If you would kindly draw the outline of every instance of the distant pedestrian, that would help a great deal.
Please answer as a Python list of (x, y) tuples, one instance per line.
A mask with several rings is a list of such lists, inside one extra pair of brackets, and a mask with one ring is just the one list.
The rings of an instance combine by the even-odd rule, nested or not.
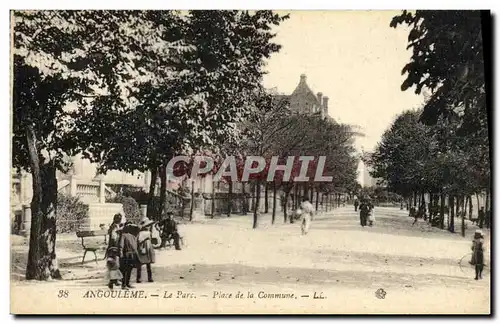
[(367, 221), (371, 208), (371, 207), (367, 199), (364, 199), (361, 203), (359, 207), (360, 213), (360, 223), (362, 227), (366, 226), (367, 225)]
[(307, 197), (306, 196), (301, 204), (302, 216), (301, 229), (302, 235), (306, 235), (309, 231), (311, 221), (314, 215), (314, 208)]
[(481, 230), (476, 230), (472, 244), (472, 259), (470, 263), (475, 266), (475, 280), (482, 279), (482, 273), (484, 266), (484, 239), (483, 234)]
[(358, 198), (357, 200), (356, 198), (354, 202), (355, 212), (357, 212), (359, 204)]

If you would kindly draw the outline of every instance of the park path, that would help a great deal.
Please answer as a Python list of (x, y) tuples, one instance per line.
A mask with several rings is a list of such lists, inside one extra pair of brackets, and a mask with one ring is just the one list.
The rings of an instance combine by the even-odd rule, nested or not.
[[(472, 228), (468, 228), (467, 238), (430, 227), (422, 221), (412, 226), (413, 221), (405, 212), (395, 208), (376, 208), (376, 222), (374, 227), (360, 227), (358, 215), (350, 205), (315, 217), (309, 235), (301, 236), (299, 224), (284, 224), (281, 215), (272, 226), (269, 215), (261, 215), (258, 229), (252, 229), (252, 216), (235, 216), (230, 218), (206, 219), (202, 223), (185, 225), (180, 228), (186, 239), (186, 246), (182, 251), (168, 250), (157, 251), (157, 260), (153, 267), (155, 283), (136, 284), (136, 288), (160, 294), (165, 291), (192, 291), (208, 295), (193, 303), (180, 300), (158, 308), (158, 304), (148, 304), (147, 311), (164, 313), (174, 309), (178, 312), (233, 312), (357, 313), (488, 313), (490, 308), (490, 277), (488, 268), (482, 281), (473, 281), (473, 269), (467, 264)], [(211, 298), (216, 291), (235, 293), (239, 291), (293, 292), (300, 297), (296, 300), (256, 299), (250, 303), (239, 300)], [(91, 278), (51, 283), (47, 285), (84, 292), (89, 289), (104, 288), (104, 261), (93, 269)], [(13, 290), (36, 293), (35, 288), (46, 284), (28, 284), (21, 282), (12, 286)], [(86, 300), (84, 307), (101, 308), (98, 302)], [(384, 299), (375, 298), (375, 292), (382, 288), (387, 294)], [(312, 299), (321, 293), (328, 299)]]

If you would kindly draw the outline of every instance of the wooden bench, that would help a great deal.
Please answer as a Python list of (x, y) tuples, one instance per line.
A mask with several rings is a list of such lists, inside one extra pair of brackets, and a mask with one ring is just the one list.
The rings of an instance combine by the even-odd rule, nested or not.
[[(173, 247), (174, 245), (174, 238), (175, 237), (171, 236), (167, 238), (165, 247)], [(181, 247), (185, 247), (184, 240), (183, 236), (179, 236), (179, 243)]]
[[(84, 230), (82, 231), (77, 231), (76, 233), (77, 237), (81, 238), (81, 243), (84, 250), (84, 252), (82, 260), (82, 264), (84, 263), (87, 252), (93, 252), (95, 257), (95, 261), (97, 264), (97, 258), (96, 251), (100, 249), (103, 245), (94, 245), (90, 246), (85, 244), (85, 238), (93, 237), (104, 236), (104, 246), (108, 245), (107, 244), (107, 231), (103, 230)], [(105, 259), (106, 257), (106, 253), (104, 257)]]

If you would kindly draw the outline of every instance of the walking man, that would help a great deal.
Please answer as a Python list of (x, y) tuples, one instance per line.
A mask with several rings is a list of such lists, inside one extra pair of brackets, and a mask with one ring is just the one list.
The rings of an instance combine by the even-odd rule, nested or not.
[(313, 217), (314, 212), (314, 208), (307, 197), (305, 197), (301, 205), (301, 208), (303, 216), (301, 227), (302, 235), (306, 235), (308, 233), (312, 217)]

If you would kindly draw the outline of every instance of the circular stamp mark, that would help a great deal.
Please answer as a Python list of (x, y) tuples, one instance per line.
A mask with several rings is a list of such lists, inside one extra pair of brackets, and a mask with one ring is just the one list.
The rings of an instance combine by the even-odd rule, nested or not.
[(386, 295), (387, 294), (385, 290), (381, 288), (380, 288), (375, 292), (375, 296), (379, 299), (385, 299)]

